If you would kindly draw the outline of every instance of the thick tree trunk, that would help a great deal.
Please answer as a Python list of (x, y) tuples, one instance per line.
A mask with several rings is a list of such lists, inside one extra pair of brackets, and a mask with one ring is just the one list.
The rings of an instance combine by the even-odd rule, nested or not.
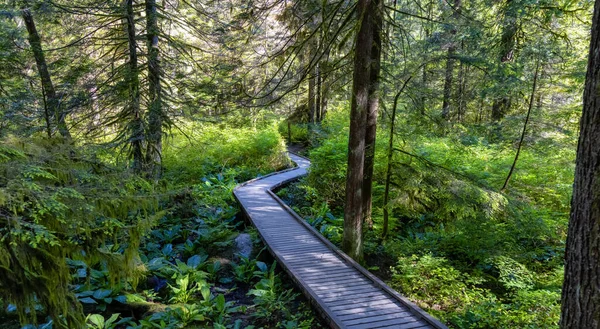
[(372, 0), (372, 7), (375, 9), (371, 11), (373, 22), (372, 28), (373, 40), (371, 55), (371, 66), (370, 73), (368, 109), (366, 123), (365, 144), (364, 176), (363, 181), (363, 220), (371, 229), (373, 225), (372, 214), (372, 187), (377, 125), (377, 119), (379, 103), (379, 80), (381, 56), (381, 35), (383, 20), (382, 5), (382, 0)]
[(126, 17), (129, 55), (129, 71), (127, 76), (129, 92), (128, 117), (131, 121), (128, 123), (130, 126), (130, 137), (131, 151), (133, 159), (133, 169), (138, 173), (142, 172), (144, 165), (143, 147), (144, 137), (144, 127), (140, 104), (140, 86), (137, 53), (137, 48), (135, 24), (135, 18), (133, 8), (133, 0), (126, 0)]
[(358, 20), (360, 24), (355, 43), (353, 82), (352, 92), (348, 149), (348, 160), (346, 186), (346, 201), (344, 211), (344, 228), (342, 244), (343, 250), (351, 257), (360, 262), (363, 258), (363, 220), (362, 216), (363, 194), (363, 185), (366, 123), (369, 101), (369, 87), (371, 63), (371, 55), (373, 40), (371, 12), (372, 0), (359, 0), (357, 7)]
[(45, 95), (45, 119), (55, 121), (52, 123), (46, 121), (46, 126), (51, 127), (55, 125), (61, 135), (65, 138), (70, 139), (71, 136), (66, 124), (65, 119), (66, 114), (60, 110), (60, 101), (53, 84), (49, 71), (41, 43), (41, 39), (38, 32), (32, 15), (29, 9), (23, 9), (22, 14), (23, 20), (27, 30), (29, 43), (36, 62), (37, 69), (40, 76), (43, 91), (43, 95)]
[(160, 177), (162, 168), (162, 130), (164, 118), (164, 112), (162, 100), (161, 76), (161, 72), (159, 52), (159, 34), (156, 0), (146, 0), (147, 45), (148, 49), (148, 70), (149, 92), (148, 115), (148, 134), (147, 153), (146, 153), (149, 172), (152, 177), (156, 178)]
[(560, 327), (564, 329), (571, 328), (600, 328), (600, 168), (600, 25), (600, 0), (596, 0), (595, 4), (587, 73), (583, 101), (583, 109), (580, 125), (580, 133), (576, 161), (576, 166), (565, 259), (565, 273), (562, 294)]

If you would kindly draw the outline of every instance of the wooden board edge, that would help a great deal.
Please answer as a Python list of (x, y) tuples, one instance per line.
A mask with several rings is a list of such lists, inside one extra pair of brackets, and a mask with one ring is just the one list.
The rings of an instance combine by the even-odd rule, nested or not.
[[(277, 201), (288, 213), (305, 227), (316, 237), (326, 244), (331, 249), (369, 279), (374, 282), (377, 286), (392, 296), (409, 309), (414, 314), (420, 317), (436, 328), (441, 329), (449, 329), (446, 325), (423, 310), (418, 306), (394, 290), (377, 277), (375, 276), (343, 252), (336, 246), (318, 232), (315, 228), (310, 225), (286, 204), (271, 190), (267, 190), (267, 193)], [(296, 178), (283, 181), (272, 188), (275, 189), (300, 178), (301, 177), (296, 177)]]

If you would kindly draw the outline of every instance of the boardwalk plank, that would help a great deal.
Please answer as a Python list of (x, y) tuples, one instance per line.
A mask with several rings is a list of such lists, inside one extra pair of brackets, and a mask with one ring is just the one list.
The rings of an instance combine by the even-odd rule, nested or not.
[(381, 304), (363, 307), (353, 307), (356, 305), (350, 305), (343, 309), (337, 310), (333, 310), (335, 314), (337, 314), (341, 319), (345, 316), (354, 315), (361, 315), (371, 311), (384, 310), (392, 310), (393, 312), (397, 312), (408, 311), (398, 305), (386, 299), (387, 304)]
[(397, 313), (382, 315), (373, 316), (345, 321), (344, 322), (345, 324), (350, 326), (356, 324), (374, 323), (378, 321), (393, 320), (398, 319), (400, 323), (402, 321), (411, 322), (416, 321), (416, 318), (409, 313)]
[(334, 312), (341, 310), (352, 310), (358, 308), (374, 307), (385, 306), (389, 304), (397, 305), (395, 301), (390, 300), (389, 298), (384, 298), (386, 299), (378, 300), (373, 300), (366, 302), (355, 302), (351, 305), (349, 305), (331, 306), (330, 309)]
[(379, 294), (377, 295), (373, 296), (357, 297), (359, 298), (345, 299), (335, 300), (328, 303), (331, 307), (341, 306), (350, 307), (356, 303), (372, 302), (377, 301), (383, 300), (390, 301), (390, 297), (384, 294)]
[(342, 321), (368, 318), (371, 319), (377, 316), (386, 316), (392, 314), (395, 316), (410, 317), (412, 318), (412, 314), (406, 310), (403, 311), (402, 309), (396, 306), (397, 307), (384, 308), (371, 310), (369, 311), (352, 314), (339, 315), (341, 314), (336, 313)]
[(268, 175), (241, 185), (234, 190), (234, 195), (240, 203), (248, 218), (257, 229), (259, 234), (279, 263), (295, 280), (303, 291), (320, 309), (322, 314), (327, 318), (332, 328), (353, 328), (357, 329), (376, 328), (428, 328), (447, 329), (446, 327), (392, 290), (340, 251), (300, 218), (270, 191), (277, 186), (306, 174), (306, 169), (310, 164), (306, 159), (290, 154), (291, 158), (298, 164), (298, 168)]

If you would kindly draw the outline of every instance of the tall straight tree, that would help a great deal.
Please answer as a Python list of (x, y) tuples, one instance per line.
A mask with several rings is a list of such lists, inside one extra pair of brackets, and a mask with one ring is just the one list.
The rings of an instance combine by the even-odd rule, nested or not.
[(577, 151), (575, 175), (565, 258), (565, 273), (562, 294), (562, 310), (560, 328), (600, 328), (600, 25), (600, 0), (595, 0), (588, 64), (583, 101), (583, 109), (580, 125), (580, 134)]
[(369, 78), (369, 90), (368, 109), (366, 121), (365, 144), (364, 176), (363, 181), (363, 219), (365, 223), (372, 227), (372, 187), (374, 164), (377, 119), (379, 103), (379, 86), (381, 58), (382, 48), (381, 35), (383, 20), (383, 13), (382, 0), (372, 0), (372, 5), (373, 9), (371, 13), (373, 18), (372, 31), (373, 37), (371, 55), (371, 64)]
[(149, 85), (148, 108), (148, 125), (146, 161), (149, 166), (149, 172), (154, 177), (159, 177), (161, 173), (162, 145), (162, 130), (164, 118), (164, 112), (162, 99), (161, 74), (161, 70), (159, 52), (159, 39), (158, 18), (156, 0), (145, 0), (146, 13), (147, 33), (148, 61), (148, 81)]
[[(505, 8), (503, 14), (502, 28), (503, 28), (501, 37), (499, 55), (498, 53), (500, 76), (504, 79), (506, 79), (504, 69), (505, 64), (512, 62), (515, 56), (516, 41), (516, 37), (518, 30), (517, 13), (519, 9), (519, 4), (515, 3), (516, 0), (506, 0)], [(492, 120), (495, 121), (501, 120), (509, 110), (511, 106), (511, 100), (509, 96), (503, 96), (494, 100), (492, 107)]]
[(348, 148), (348, 154), (344, 216), (344, 228), (342, 246), (344, 251), (351, 257), (360, 262), (363, 257), (363, 226), (364, 168), (365, 148), (366, 122), (369, 105), (371, 58), (373, 39), (373, 0), (359, 0), (357, 6), (357, 12), (359, 24), (359, 29), (355, 41), (353, 82), (351, 102), (350, 125)]
[[(46, 123), (48, 127), (56, 126), (60, 134), (65, 138), (70, 139), (71, 136), (66, 124), (65, 119), (66, 114), (60, 110), (60, 102), (59, 95), (57, 94), (49, 72), (43, 49), (41, 43), (41, 39), (38, 32), (32, 15), (30, 10), (26, 8), (22, 10), (22, 17), (28, 33), (28, 38), (40, 77), (42, 86), (46, 111)], [(48, 129), (50, 133), (52, 129)]]
[(448, 46), (446, 64), (444, 84), (443, 95), (442, 113), (442, 117), (446, 120), (450, 118), (451, 99), (452, 89), (454, 74), (454, 63), (457, 49), (455, 37), (457, 33), (457, 29), (454, 25), (459, 17), (460, 19), (461, 4), (461, 0), (454, 0), (454, 5), (451, 9), (454, 13), (450, 16), (454, 19), (450, 32), (450, 42)]
[(131, 154), (133, 159), (133, 169), (140, 174), (144, 165), (143, 147), (144, 137), (144, 127), (140, 104), (140, 85), (138, 64), (136, 35), (135, 22), (135, 17), (133, 7), (133, 0), (126, 0), (125, 4), (129, 60), (128, 65), (128, 71), (126, 75), (129, 98), (125, 114), (129, 121), (129, 138), (131, 150)]

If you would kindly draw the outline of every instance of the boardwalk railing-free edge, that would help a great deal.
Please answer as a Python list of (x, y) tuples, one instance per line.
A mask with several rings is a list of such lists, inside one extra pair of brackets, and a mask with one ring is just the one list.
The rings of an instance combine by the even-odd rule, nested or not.
[[(263, 176), (238, 185), (233, 192), (245, 215), (256, 228), (269, 251), (332, 328), (431, 328), (446, 329), (446, 326), (388, 286), (340, 250), (285, 204), (273, 191), (306, 175), (306, 170), (310, 165), (309, 159), (290, 152), (290, 157), (299, 166)], [(379, 289), (379, 293), (373, 292), (373, 288)], [(297, 243), (290, 247), (289, 243)]]

